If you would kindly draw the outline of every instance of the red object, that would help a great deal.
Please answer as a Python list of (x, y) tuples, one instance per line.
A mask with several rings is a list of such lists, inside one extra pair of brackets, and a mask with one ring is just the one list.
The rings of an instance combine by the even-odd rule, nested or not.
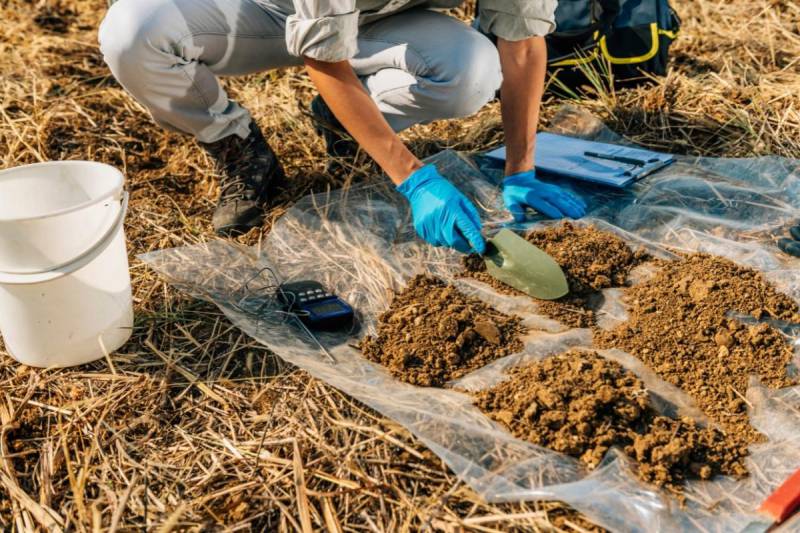
[(759, 512), (765, 513), (776, 523), (780, 523), (791, 515), (800, 504), (800, 470), (798, 470), (788, 478), (769, 496), (764, 501), (759, 508)]

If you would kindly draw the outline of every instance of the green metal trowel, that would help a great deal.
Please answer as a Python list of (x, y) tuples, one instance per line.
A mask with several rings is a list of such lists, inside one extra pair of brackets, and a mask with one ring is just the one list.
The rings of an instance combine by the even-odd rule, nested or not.
[(502, 282), (537, 299), (550, 300), (558, 299), (568, 293), (568, 284), (565, 274), (555, 260), (545, 252), (512, 231), (507, 229), (502, 229), (492, 238), (488, 240), (486, 253), (484, 257), (487, 271), (490, 275)]

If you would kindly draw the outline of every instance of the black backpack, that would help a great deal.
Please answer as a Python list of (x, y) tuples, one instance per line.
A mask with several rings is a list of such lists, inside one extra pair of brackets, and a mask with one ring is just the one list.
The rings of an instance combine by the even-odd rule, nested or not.
[(560, 86), (574, 88), (585, 83), (597, 74), (612, 76), (616, 86), (634, 85), (648, 80), (644, 74), (665, 75), (667, 68), (669, 47), (679, 32), (680, 20), (667, 0), (560, 0), (556, 13), (557, 30), (547, 37), (548, 51), (548, 70), (558, 81), (550, 85), (556, 89)]

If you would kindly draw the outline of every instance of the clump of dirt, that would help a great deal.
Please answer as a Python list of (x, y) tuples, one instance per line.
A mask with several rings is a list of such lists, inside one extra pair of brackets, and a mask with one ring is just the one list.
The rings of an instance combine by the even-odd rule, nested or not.
[[(601, 231), (593, 226), (580, 226), (566, 221), (562, 224), (529, 233), (525, 238), (552, 256), (565, 272), (570, 292), (564, 297), (554, 301), (540, 301), (538, 307), (545, 315), (571, 327), (588, 327), (596, 324), (596, 317), (589, 304), (589, 297), (605, 288), (625, 286), (628, 275), (633, 268), (647, 259), (648, 255), (642, 250), (634, 251), (621, 239), (612, 233)], [(465, 275), (486, 283), (499, 292), (506, 294), (523, 294), (487, 274), (483, 259), (474, 255), (464, 259)]]
[(620, 238), (609, 232), (599, 230), (593, 226), (579, 226), (567, 221), (560, 225), (532, 232), (526, 236), (527, 240), (539, 247), (552, 256), (565, 271), (567, 275), (571, 292), (584, 294), (612, 287), (624, 286), (630, 270), (648, 257), (644, 250), (634, 251)]
[(744, 396), (750, 375), (756, 375), (769, 387), (791, 386), (797, 382), (787, 375), (787, 366), (792, 358), (792, 350), (780, 332), (766, 324), (748, 326), (727, 315), (730, 310), (759, 318), (772, 317), (793, 322), (800, 322), (797, 305), (787, 296), (778, 292), (759, 272), (736, 264), (724, 258), (702, 254), (692, 254), (679, 261), (665, 262), (659, 272), (650, 280), (626, 290), (626, 302), (629, 306), (629, 319), (611, 331), (595, 330), (595, 344), (599, 347), (615, 347), (626, 351), (640, 359), (667, 381), (681, 388), (693, 397), (701, 408), (734, 438), (746, 443), (758, 442), (761, 436), (749, 425)]
[(59, 34), (67, 34), (78, 16), (76, 12), (69, 8), (64, 6), (61, 2), (55, 2), (52, 6), (51, 3), (39, 3), (41, 4), (33, 20), (38, 27), (44, 30)]
[(494, 360), (520, 351), (523, 346), (520, 336), (524, 331), (520, 318), (503, 314), (475, 298), (465, 296), (439, 279), (421, 275), (413, 279), (405, 290), (395, 295), (390, 308), (379, 317), (378, 336), (370, 336), (363, 340), (360, 347), (365, 357), (386, 367), (398, 379), (415, 385), (441, 387), (447, 382), (462, 376)]
[(477, 393), (476, 403), (488, 416), (504, 425), (515, 436), (579, 459), (591, 469), (596, 467), (610, 448), (615, 445), (639, 463), (639, 475), (646, 482), (674, 489), (686, 479), (708, 479), (718, 474), (741, 476), (748, 474), (743, 462), (748, 448), (728, 439), (719, 429), (698, 427), (691, 419), (678, 420), (660, 415), (655, 411), (645, 386), (634, 374), (615, 362), (607, 360), (595, 353), (571, 351), (529, 365), (512, 369), (509, 378), (490, 389)]

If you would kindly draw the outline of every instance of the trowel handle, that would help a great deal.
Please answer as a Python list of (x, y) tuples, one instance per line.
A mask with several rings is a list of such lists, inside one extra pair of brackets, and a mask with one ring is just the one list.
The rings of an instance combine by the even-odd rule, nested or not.
[(776, 523), (780, 523), (793, 514), (800, 504), (800, 470), (798, 470), (788, 478), (771, 494), (766, 498), (759, 508), (759, 512), (763, 513), (770, 517)]

